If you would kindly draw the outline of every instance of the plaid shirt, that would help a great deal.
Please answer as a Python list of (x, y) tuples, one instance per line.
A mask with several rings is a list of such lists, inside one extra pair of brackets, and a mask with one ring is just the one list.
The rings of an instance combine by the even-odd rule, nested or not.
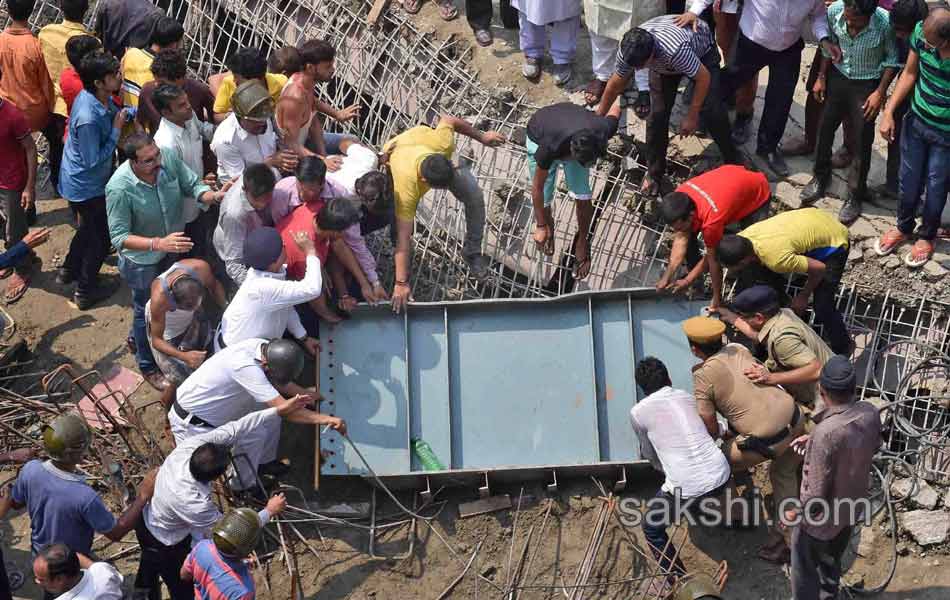
[[(845, 78), (858, 80), (879, 79), (886, 68), (900, 68), (895, 34), (890, 24), (889, 12), (879, 7), (871, 17), (868, 26), (853, 38), (849, 34), (844, 15), (844, 4), (842, 0), (837, 0), (827, 8), (827, 17), (832, 40), (840, 46), (842, 53), (842, 62), (832, 64)], [(828, 54), (823, 50), (824, 57), (829, 58)]]

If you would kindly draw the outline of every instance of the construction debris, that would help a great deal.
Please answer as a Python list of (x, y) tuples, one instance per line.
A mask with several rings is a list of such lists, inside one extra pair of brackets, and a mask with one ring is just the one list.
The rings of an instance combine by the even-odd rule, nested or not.
[(944, 543), (950, 533), (950, 514), (943, 511), (921, 510), (916, 510), (900, 515), (900, 522), (902, 530), (912, 537), (917, 544), (925, 547)]

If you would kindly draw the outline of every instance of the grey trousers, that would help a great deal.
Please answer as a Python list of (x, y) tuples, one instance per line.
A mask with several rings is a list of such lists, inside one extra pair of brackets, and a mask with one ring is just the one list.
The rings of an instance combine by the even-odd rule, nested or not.
[[(21, 241), (28, 231), (26, 211), (22, 208), (21, 203), (22, 190), (0, 190), (0, 218), (4, 220), (3, 237), (6, 245), (6, 249), (10, 249), (13, 245)], [(27, 269), (30, 264), (29, 260), (24, 260), (17, 266), (17, 270)]]
[(485, 202), (483, 193), (468, 164), (461, 164), (455, 168), (455, 174), (448, 190), (465, 207), (466, 233), (463, 248), (463, 257), (467, 258), (475, 256), (481, 253), (481, 249), (486, 216)]
[(793, 530), (791, 550), (791, 580), (794, 600), (836, 600), (839, 596), (841, 569), (841, 558), (850, 540), (853, 527), (846, 527), (832, 540), (824, 541), (811, 536), (799, 525)]

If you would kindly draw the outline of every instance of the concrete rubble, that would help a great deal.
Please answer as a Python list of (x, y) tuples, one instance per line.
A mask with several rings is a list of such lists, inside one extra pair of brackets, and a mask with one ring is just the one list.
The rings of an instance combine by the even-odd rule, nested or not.
[(900, 515), (899, 519), (902, 531), (911, 536), (917, 544), (925, 547), (944, 543), (950, 533), (950, 513), (942, 511), (926, 510), (916, 510)]

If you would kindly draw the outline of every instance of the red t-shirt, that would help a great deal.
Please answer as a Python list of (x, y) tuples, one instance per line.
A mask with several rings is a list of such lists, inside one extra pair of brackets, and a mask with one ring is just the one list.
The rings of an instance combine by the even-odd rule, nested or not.
[(0, 162), (0, 189), (19, 191), (24, 189), (27, 179), (26, 153), (20, 141), (31, 134), (31, 129), (25, 115), (12, 102), (0, 99), (0, 156), (4, 157)]
[(67, 106), (67, 115), (70, 114), (72, 105), (75, 99), (83, 88), (82, 82), (76, 70), (71, 65), (62, 71), (60, 79), (60, 86), (63, 98)]
[(297, 245), (293, 238), (293, 232), (304, 231), (315, 244), (317, 253), (322, 265), (325, 265), (330, 249), (329, 240), (324, 238), (317, 239), (314, 219), (326, 202), (320, 200), (299, 206), (277, 224), (276, 228), (282, 238), (287, 261), (287, 280), (302, 280), (306, 271), (306, 255)]
[(716, 247), (723, 238), (725, 226), (739, 221), (755, 211), (768, 201), (771, 193), (767, 178), (763, 173), (750, 171), (739, 165), (725, 165), (693, 178), (677, 187), (675, 191), (687, 194), (692, 199), (696, 209), (692, 227), (693, 232), (702, 232), (705, 247)]

